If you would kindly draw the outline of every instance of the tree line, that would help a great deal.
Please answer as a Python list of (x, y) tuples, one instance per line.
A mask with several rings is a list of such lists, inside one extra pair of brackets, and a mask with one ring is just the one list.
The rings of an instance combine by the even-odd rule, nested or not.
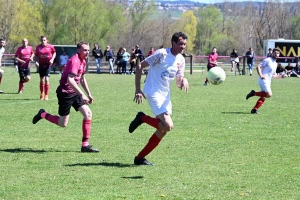
[(263, 40), (280, 38), (291, 39), (300, 39), (300, 2), (285, 2), (278, 0), (274, 0), (257, 3), (250, 2), (246, 3), (236, 3), (225, 0), (221, 3), (206, 6), (184, 12), (179, 18), (172, 18), (172, 11), (166, 10), (162, 11), (156, 10), (155, 1), (138, 0), (129, 5), (128, 1), (94, 0), (0, 0), (1, 5), (0, 10), (0, 37), (4, 37), (7, 42), (6, 53), (14, 53), (16, 48), (20, 46), (22, 38), (27, 38), (32, 46), (39, 44), (41, 35), (45, 35), (50, 43), (55, 44), (73, 45), (83, 40), (92, 44), (96, 42), (103, 48), (108, 44), (116, 50), (120, 47), (130, 48), (138, 44), (145, 53), (152, 47), (156, 49), (162, 46), (168, 47), (173, 33), (179, 31), (185, 32), (189, 37), (186, 50), (186, 54), (207, 55), (213, 47), (217, 47), (220, 55), (229, 55), (233, 48), (237, 49), (240, 54), (244, 54), (251, 46), (258, 56), (263, 54)]

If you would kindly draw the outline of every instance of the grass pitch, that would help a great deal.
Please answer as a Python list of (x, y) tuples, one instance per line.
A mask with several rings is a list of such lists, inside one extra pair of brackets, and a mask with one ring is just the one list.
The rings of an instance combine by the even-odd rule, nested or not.
[(118, 199), (300, 199), (299, 130), (299, 78), (289, 78), (272, 81), (273, 98), (267, 100), (260, 110), (261, 115), (251, 115), (250, 111), (259, 98), (255, 97), (245, 100), (246, 94), (252, 89), (259, 90), (257, 83), (257, 76), (236, 76), (228, 71), (226, 81), (218, 86), (210, 85), (206, 87), (202, 85), (206, 74), (196, 73), (192, 75), (186, 74), (190, 84), (190, 90), (188, 94), (178, 90), (173, 81), (171, 95), (173, 106), (174, 129), (165, 137), (157, 148), (146, 158), (156, 166), (133, 166), (133, 158), (144, 146), (154, 131), (152, 127), (143, 124), (132, 134), (128, 134), (128, 125), (139, 110), (152, 115), (147, 102), (139, 106), (132, 102), (134, 94), (134, 75), (86, 74), (91, 92), (96, 101), (90, 106), (93, 112), (93, 119), (90, 143), (101, 150), (98, 154), (80, 153), (82, 115), (72, 110), (68, 127), (62, 128), (43, 120), (34, 125), (30, 122), (40, 107), (51, 113), (56, 114), (58, 108), (55, 93), (60, 75), (51, 75), (50, 101), (39, 101), (39, 75), (32, 72), (31, 81), (25, 85), (24, 94), (17, 94), (19, 77), (12, 68), (6, 68), (0, 89), (6, 93), (0, 95), (1, 108), (0, 115), (1, 138), (0, 153), (0, 199)]

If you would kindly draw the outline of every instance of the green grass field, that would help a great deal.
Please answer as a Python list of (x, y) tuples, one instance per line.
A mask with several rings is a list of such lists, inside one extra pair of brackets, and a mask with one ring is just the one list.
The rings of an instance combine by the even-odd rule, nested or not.
[(258, 90), (257, 76), (235, 76), (229, 72), (226, 81), (218, 86), (203, 86), (205, 76), (200, 73), (186, 74), (190, 84), (190, 90), (188, 94), (177, 89), (173, 81), (172, 86), (172, 95), (174, 129), (165, 137), (157, 148), (146, 158), (156, 166), (133, 166), (133, 158), (144, 146), (154, 131), (152, 127), (143, 124), (132, 134), (128, 134), (128, 125), (139, 110), (152, 115), (147, 102), (139, 106), (132, 102), (134, 94), (134, 75), (86, 74), (95, 102), (90, 106), (93, 112), (92, 136), (89, 142), (101, 151), (97, 154), (80, 154), (82, 115), (72, 110), (68, 127), (60, 128), (44, 120), (34, 125), (30, 122), (40, 107), (51, 113), (56, 114), (58, 108), (55, 93), (60, 75), (51, 75), (50, 101), (39, 101), (39, 75), (32, 72), (31, 81), (25, 85), (24, 94), (17, 94), (19, 77), (12, 68), (6, 68), (0, 89), (6, 93), (0, 95), (1, 108), (0, 115), (1, 138), (0, 153), (0, 199), (10, 200), (23, 199), (133, 199), (282, 199), (300, 199), (300, 188), (299, 101), (299, 79), (291, 78), (272, 80), (273, 97), (267, 100), (260, 110), (261, 115), (251, 115), (250, 111), (259, 98), (253, 97), (246, 101), (245, 96), (252, 89)]

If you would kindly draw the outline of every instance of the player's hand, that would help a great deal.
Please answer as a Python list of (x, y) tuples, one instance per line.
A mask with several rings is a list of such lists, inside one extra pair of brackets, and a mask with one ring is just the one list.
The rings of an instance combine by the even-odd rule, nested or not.
[(49, 62), (51, 66), (53, 64), (53, 60), (51, 60)]
[(92, 104), (94, 102), (94, 98), (90, 95), (88, 96), (89, 100), (89, 104)]
[(87, 104), (88, 106), (90, 99), (84, 94), (81, 95), (83, 103), (83, 104)]
[(261, 75), (263, 76), (260, 76), (261, 79), (265, 79), (265, 76)]
[(183, 78), (181, 86), (181, 91), (183, 87), (186, 92), (187, 94), (189, 89), (189, 84), (186, 78)]
[(144, 94), (141, 90), (137, 90), (135, 93), (135, 95), (133, 101), (134, 101), (139, 104), (142, 103), (143, 103), (143, 98), (147, 99), (146, 98)]
[(37, 62), (35, 62), (35, 64), (38, 68), (39, 67), (39, 63)]

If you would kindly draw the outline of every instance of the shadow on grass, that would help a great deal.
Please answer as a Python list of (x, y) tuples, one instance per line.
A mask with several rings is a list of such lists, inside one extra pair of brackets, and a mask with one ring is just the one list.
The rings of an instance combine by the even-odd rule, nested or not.
[(220, 112), (223, 114), (252, 114), (249, 112)]
[(38, 150), (27, 148), (29, 149), (18, 148), (14, 148), (16, 149), (0, 149), (0, 151), (11, 153), (45, 153), (48, 151), (42, 150)]
[(67, 166), (71, 167), (78, 166), (98, 166), (113, 167), (123, 168), (130, 167), (135, 167), (135, 165), (131, 164), (115, 163), (101, 162), (103, 163), (78, 163), (66, 165)]
[(145, 177), (141, 176), (126, 176), (128, 177), (123, 176), (123, 177), (120, 178), (129, 179), (142, 179)]

